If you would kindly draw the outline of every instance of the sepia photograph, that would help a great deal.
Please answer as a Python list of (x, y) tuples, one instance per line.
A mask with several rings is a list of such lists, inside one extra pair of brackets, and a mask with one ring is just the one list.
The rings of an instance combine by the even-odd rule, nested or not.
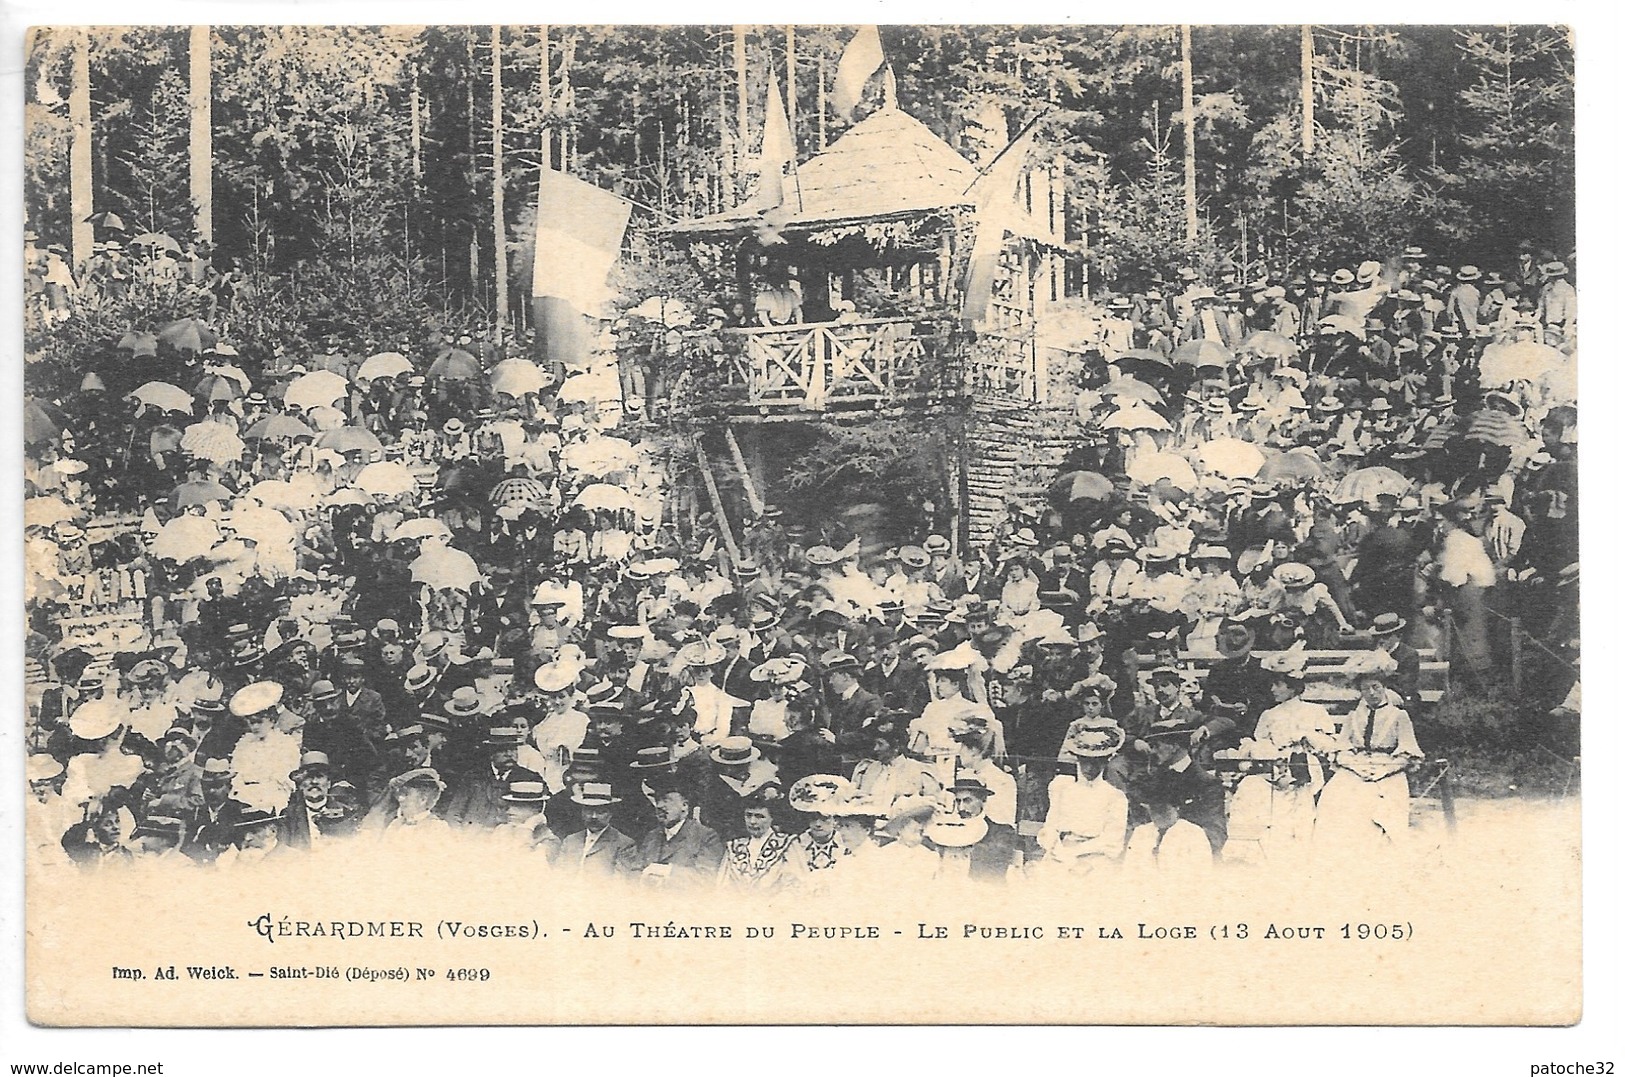
[(22, 54), (22, 566), (23, 808), (29, 1020), (41, 1026), (780, 1024), (1572, 1025), (1581, 1018), (1581, 752), (1575, 38), (1566, 25), (36, 25)]

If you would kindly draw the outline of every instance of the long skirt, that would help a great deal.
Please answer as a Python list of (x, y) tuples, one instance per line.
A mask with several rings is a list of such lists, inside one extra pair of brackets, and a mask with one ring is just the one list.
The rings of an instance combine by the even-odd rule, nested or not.
[(1408, 777), (1403, 771), (1377, 781), (1367, 781), (1350, 771), (1338, 769), (1321, 794), (1317, 809), (1313, 836), (1316, 855), (1337, 858), (1390, 850), (1404, 842), (1409, 829), (1410, 799)]

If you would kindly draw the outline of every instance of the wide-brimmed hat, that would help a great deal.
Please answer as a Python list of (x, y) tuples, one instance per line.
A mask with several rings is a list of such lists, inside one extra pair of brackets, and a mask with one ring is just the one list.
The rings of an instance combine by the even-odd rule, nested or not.
[(1126, 741), (1126, 734), (1117, 723), (1108, 719), (1076, 723), (1068, 732), (1057, 757), (1062, 761), (1071, 761), (1081, 758), (1107, 758), (1117, 753)]
[(223, 757), (211, 757), (203, 761), (200, 770), (200, 780), (205, 783), (212, 783), (227, 782), (235, 777), (235, 772), (232, 768), (229, 760)]
[(717, 666), (727, 660), (727, 652), (720, 645), (703, 640), (684, 645), (677, 654), (677, 661), (690, 668), (707, 668)]
[(442, 708), (445, 715), (454, 720), (465, 719), (480, 712), (484, 707), (477, 690), (471, 686), (460, 686), (453, 692)]
[(112, 735), (122, 724), (120, 712), (104, 702), (88, 704), (79, 707), (68, 721), (69, 731), (80, 740), (93, 741)]
[(50, 781), (62, 775), (65, 769), (63, 763), (50, 755), (42, 753), (28, 755), (25, 767), (26, 780), (32, 783)]
[(816, 567), (826, 567), (836, 565), (841, 559), (835, 548), (821, 544), (812, 547), (806, 551), (805, 558), (808, 563)]
[(127, 679), (133, 684), (148, 684), (163, 680), (171, 671), (165, 662), (155, 659), (145, 659), (138, 662), (132, 667), (127, 675)]
[(389, 780), (388, 787), (393, 793), (409, 786), (429, 788), (433, 788), (443, 792), (447, 785), (435, 769), (424, 767), (406, 771)]
[(744, 765), (761, 758), (761, 752), (747, 736), (730, 736), (720, 740), (710, 748), (709, 755), (713, 762), (719, 765)]
[(1383, 650), (1361, 652), (1349, 660), (1343, 667), (1343, 672), (1356, 682), (1364, 678), (1376, 678), (1384, 681), (1397, 672), (1397, 661)]
[(1463, 265), (1456, 272), (1455, 276), (1458, 281), (1466, 282), (1475, 281), (1481, 278), (1481, 273), (1480, 269), (1473, 265)]
[(1330, 277), (1330, 283), (1337, 285), (1346, 285), (1354, 283), (1355, 279), (1355, 275), (1353, 271), (1345, 267), (1336, 270)]
[(407, 692), (413, 694), (418, 694), (428, 689), (440, 679), (442, 673), (438, 668), (425, 664), (419, 663), (409, 669), (404, 680), (404, 686)]
[(837, 650), (830, 650), (820, 656), (819, 663), (822, 670), (826, 674), (838, 671), (844, 671), (855, 672), (860, 669), (860, 665), (856, 657), (846, 652)]
[(318, 751), (306, 751), (301, 754), (298, 766), (288, 776), (295, 781), (307, 774), (331, 773), (332, 769), (328, 754)]
[(608, 807), (621, 803), (621, 798), (615, 796), (611, 784), (596, 782), (580, 782), (573, 787), (570, 798), (576, 804), (587, 807)]
[(930, 555), (923, 547), (909, 545), (901, 548), (898, 553), (898, 559), (905, 566), (909, 568), (923, 568), (930, 565)]
[(1314, 569), (1300, 562), (1287, 562), (1276, 566), (1272, 574), (1275, 580), (1285, 588), (1296, 589), (1309, 587), (1315, 582), (1316, 576)]
[(1301, 650), (1287, 650), (1263, 655), (1260, 660), (1260, 666), (1266, 673), (1302, 679), (1307, 669), (1307, 654)]
[(923, 549), (929, 554), (948, 554), (951, 550), (951, 544), (948, 538), (941, 535), (934, 534), (927, 537), (923, 544)]
[(900, 831), (904, 823), (914, 819), (926, 824), (936, 813), (936, 804), (928, 798), (919, 796), (902, 796), (895, 799), (890, 809), (886, 814), (885, 821), (880, 828), (883, 832), (895, 837)]
[[(1222, 657), (1233, 658), (1250, 653), (1257, 640), (1257, 631), (1247, 620), (1236, 618), (1228, 618), (1221, 623), (1215, 645)], [(1244, 639), (1237, 643), (1231, 642), (1227, 637), (1228, 633), (1238, 628), (1246, 633)]]
[(1360, 264), (1356, 271), (1356, 280), (1362, 284), (1372, 284), (1380, 276), (1382, 268), (1381, 263), (1369, 260)]
[(987, 834), (989, 823), (984, 816), (979, 815), (969, 819), (962, 819), (954, 815), (939, 813), (935, 814), (927, 827), (925, 836), (933, 845), (943, 848), (967, 848), (980, 842)]
[(657, 745), (639, 749), (632, 761), (628, 764), (631, 769), (644, 770), (663, 770), (675, 766), (676, 759), (673, 749), (668, 745)]
[(533, 682), (536, 688), (544, 693), (555, 694), (569, 691), (576, 683), (579, 672), (572, 662), (554, 661), (538, 668), (533, 676)]
[(522, 745), (525, 739), (525, 731), (515, 726), (502, 725), (489, 727), (481, 742), (482, 747), (489, 750), (500, 750), (510, 748), (516, 748)]
[(1406, 620), (1395, 613), (1388, 612), (1380, 614), (1373, 619), (1369, 627), (1370, 634), (1374, 636), (1384, 636), (1396, 633), (1404, 629), (1407, 624)]
[(274, 708), (281, 702), (285, 690), (282, 684), (272, 681), (258, 681), (241, 688), (231, 697), (228, 707), (231, 714), (237, 717), (248, 717)]
[(1559, 261), (1551, 261), (1540, 266), (1539, 271), (1543, 279), (1552, 279), (1565, 276), (1569, 273), (1566, 263)]
[(787, 800), (790, 806), (798, 811), (810, 814), (833, 814), (828, 809), (848, 799), (855, 790), (851, 781), (841, 776), (832, 774), (810, 774), (799, 779), (789, 788)]
[(753, 681), (770, 683), (776, 685), (788, 685), (801, 680), (807, 669), (806, 663), (798, 658), (786, 656), (770, 659), (752, 670), (750, 676)]
[(539, 805), (546, 804), (550, 797), (547, 785), (539, 776), (527, 771), (516, 770), (509, 775), (506, 788), (499, 798), (505, 802), (515, 804), (530, 804)]
[(965, 775), (956, 779), (952, 785), (948, 788), (948, 792), (955, 794), (968, 794), (980, 796), (984, 798), (992, 796), (992, 790), (979, 779), (973, 776)]

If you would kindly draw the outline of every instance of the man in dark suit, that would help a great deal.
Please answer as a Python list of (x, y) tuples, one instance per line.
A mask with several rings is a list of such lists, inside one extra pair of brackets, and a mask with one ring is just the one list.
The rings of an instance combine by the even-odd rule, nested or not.
[(656, 824), (639, 843), (637, 856), (644, 879), (653, 885), (690, 885), (714, 881), (723, 857), (723, 844), (717, 833), (693, 818), (694, 794), (689, 785), (673, 774), (650, 782)]
[(860, 681), (862, 671), (856, 658), (844, 652), (827, 652), (821, 659), (826, 687), (825, 700), (829, 716), (829, 727), (839, 742), (852, 737), (860, 730), (866, 720), (878, 716), (884, 709), (884, 704), (878, 696), (864, 689)]
[(247, 806), (231, 796), (233, 773), (226, 758), (212, 757), (203, 762), (201, 775), (202, 803), (182, 816), (185, 827), (181, 850), (186, 855), (201, 862), (212, 863), (224, 849), (234, 844), (237, 836), (236, 825)]
[(1395, 660), (1398, 668), (1390, 680), (1390, 687), (1402, 697), (1407, 712), (1414, 718), (1421, 704), (1420, 689), (1420, 656), (1418, 651), (1403, 640), (1401, 634), (1407, 622), (1396, 614), (1386, 613), (1375, 617), (1369, 631), (1375, 639), (1377, 647)]
[(954, 808), (960, 822), (972, 833), (986, 831), (969, 846), (956, 847), (949, 843), (938, 844), (937, 838), (945, 838), (944, 830), (935, 827), (927, 832), (927, 840), (937, 847), (945, 860), (962, 856), (968, 857), (968, 877), (977, 881), (1003, 883), (1010, 869), (1019, 863), (1021, 853), (1018, 835), (1014, 827), (987, 820), (983, 811), (992, 791), (975, 777), (962, 777), (949, 787), (954, 799)]
[(583, 828), (563, 838), (554, 856), (553, 867), (563, 871), (597, 878), (624, 877), (639, 870), (637, 843), (611, 825), (615, 807), (621, 802), (608, 784), (599, 782), (582, 782), (569, 799), (579, 807)]
[(1191, 721), (1177, 717), (1156, 723), (1139, 738), (1149, 748), (1150, 764), (1147, 773), (1140, 779), (1166, 797), (1182, 819), (1203, 828), (1215, 853), (1223, 848), (1227, 834), (1224, 788), (1219, 779), (1199, 766), (1192, 755), (1192, 736), (1200, 727)]
[(359, 657), (347, 655), (339, 661), (340, 691), (338, 713), (349, 727), (359, 730), (364, 737), (373, 742), (380, 741), (387, 731), (386, 714), (382, 698), (378, 692), (366, 685), (366, 662)]

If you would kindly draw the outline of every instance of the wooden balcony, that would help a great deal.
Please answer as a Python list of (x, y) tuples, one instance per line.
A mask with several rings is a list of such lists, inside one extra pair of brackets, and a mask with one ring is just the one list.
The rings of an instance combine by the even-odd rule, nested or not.
[(820, 323), (740, 328), (723, 331), (724, 340), (733, 345), (727, 387), (743, 394), (744, 402), (760, 412), (821, 412), (844, 409), (880, 408), (943, 392), (956, 395), (958, 387), (946, 324), (933, 319), (883, 318)]

